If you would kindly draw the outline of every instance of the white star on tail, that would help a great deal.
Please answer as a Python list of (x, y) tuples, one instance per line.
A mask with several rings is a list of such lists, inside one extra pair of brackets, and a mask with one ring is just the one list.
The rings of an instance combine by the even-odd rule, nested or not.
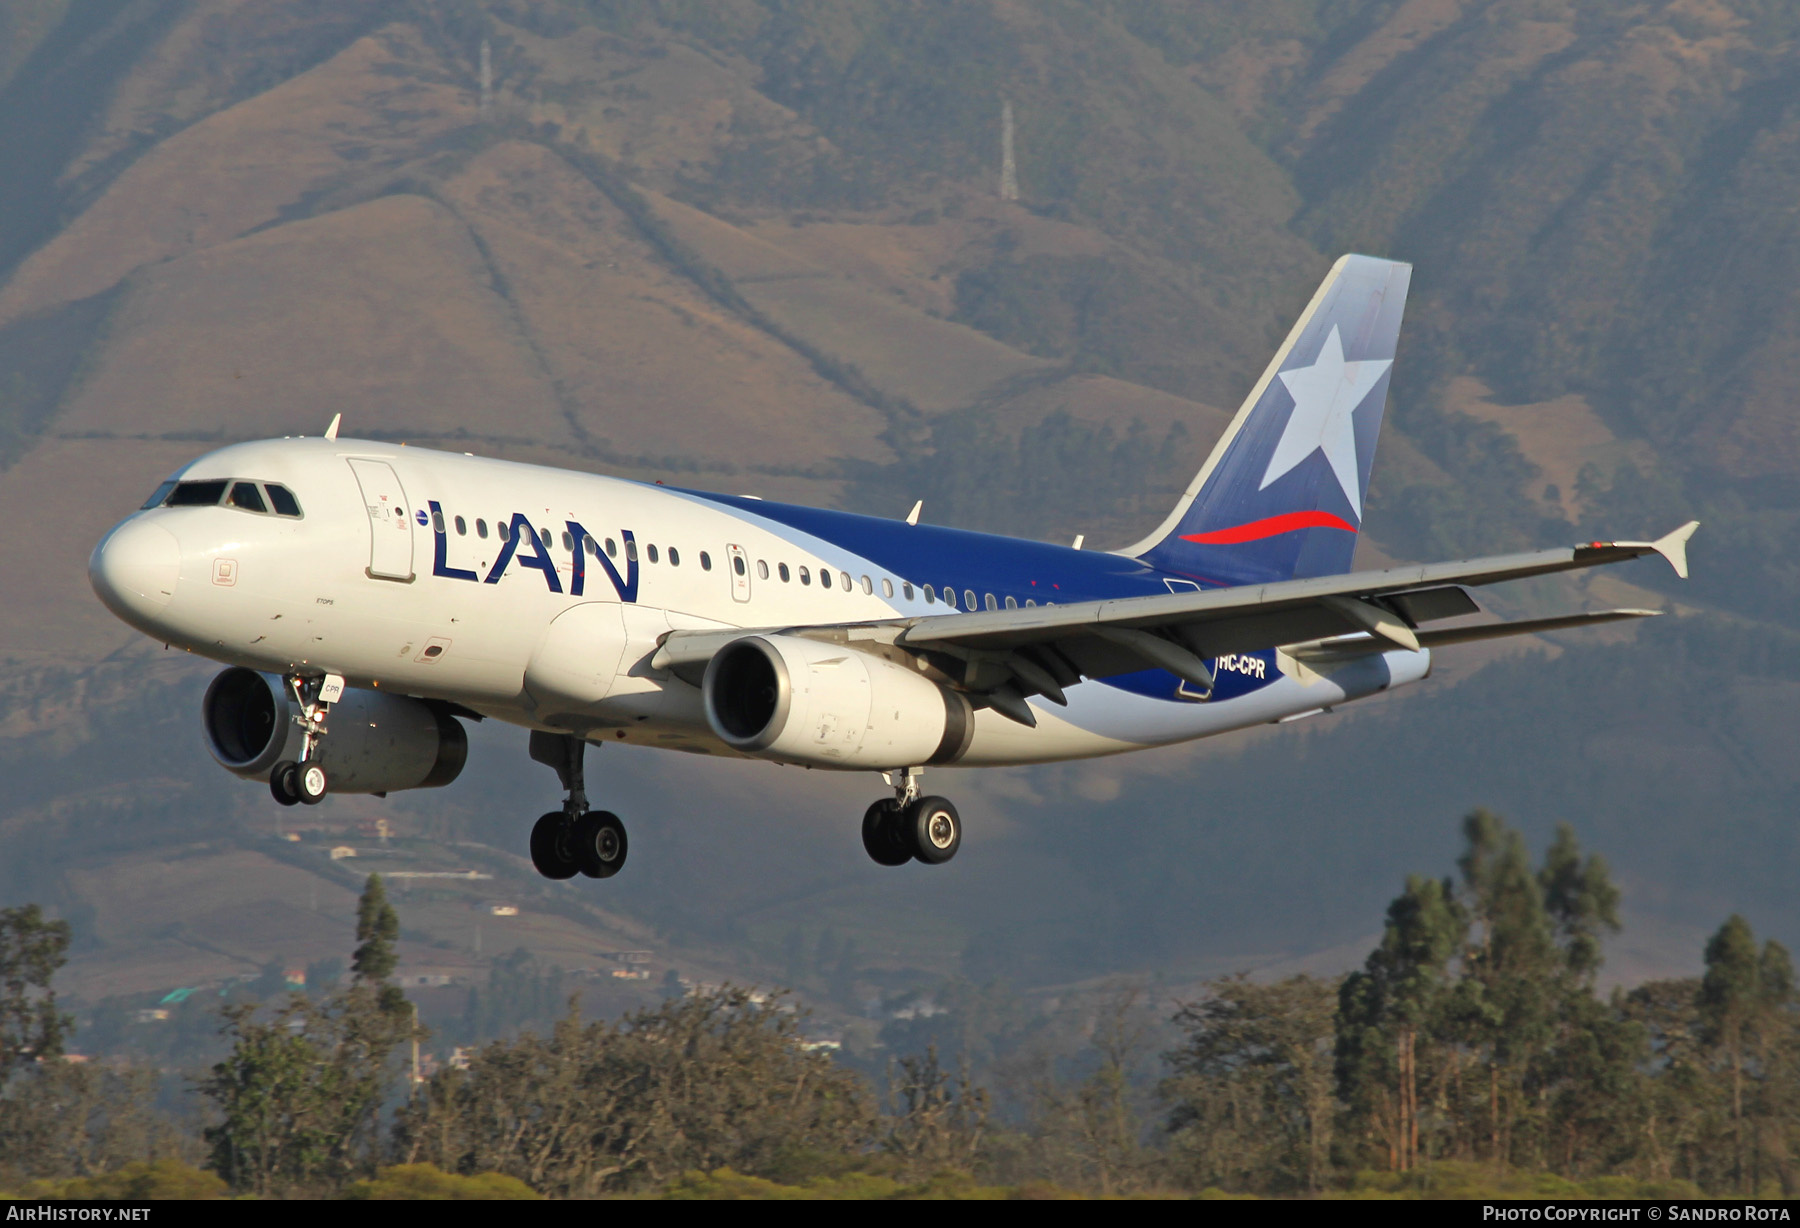
[(1280, 372), (1280, 378), (1294, 399), (1294, 406), (1258, 489), (1264, 489), (1317, 451), (1322, 452), (1360, 520), (1362, 494), (1357, 466), (1354, 411), (1392, 364), (1392, 359), (1345, 362), (1338, 326), (1333, 326), (1312, 365)]

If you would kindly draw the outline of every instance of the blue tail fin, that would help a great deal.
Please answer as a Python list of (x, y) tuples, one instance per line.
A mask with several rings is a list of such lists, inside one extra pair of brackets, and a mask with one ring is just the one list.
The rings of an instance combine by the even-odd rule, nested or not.
[(1367, 256), (1347, 255), (1338, 260), (1169, 518), (1151, 536), (1121, 552), (1163, 569), (1230, 585), (1349, 572), (1387, 394), (1412, 266)]

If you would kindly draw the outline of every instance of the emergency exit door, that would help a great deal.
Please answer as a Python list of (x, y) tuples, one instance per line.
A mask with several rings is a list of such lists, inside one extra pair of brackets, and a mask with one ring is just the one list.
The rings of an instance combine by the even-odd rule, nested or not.
[(370, 560), (367, 573), (370, 577), (408, 582), (413, 580), (413, 534), (405, 494), (396, 473), (387, 462), (355, 458), (347, 460), (359, 484), (371, 534)]
[(751, 592), (748, 555), (740, 545), (728, 544), (727, 549), (729, 565), (731, 570), (732, 596), (735, 601), (746, 602), (750, 599)]

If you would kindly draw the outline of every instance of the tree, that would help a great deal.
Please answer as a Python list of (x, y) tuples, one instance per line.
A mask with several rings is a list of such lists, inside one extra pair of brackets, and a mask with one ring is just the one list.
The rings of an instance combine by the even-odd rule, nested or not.
[(1620, 927), (1618, 908), (1621, 896), (1604, 859), (1594, 854), (1583, 861), (1572, 826), (1561, 822), (1538, 875), (1545, 906), (1570, 971), (1589, 985), (1602, 964), (1602, 931), (1617, 933)]
[[(1705, 950), (1705, 969), (1697, 999), (1704, 1040), (1720, 1054), (1730, 1073), (1733, 1191), (1754, 1196), (1761, 1190), (1766, 1133), (1786, 1134), (1777, 1124), (1793, 1100), (1790, 1088), (1795, 1036), (1793, 968), (1786, 949), (1772, 940), (1759, 951), (1751, 928), (1742, 916), (1732, 915), (1710, 939)], [(1771, 1140), (1783, 1183), (1791, 1185), (1785, 1140)]]
[(578, 1196), (665, 1183), (692, 1169), (730, 1168), (753, 1175), (767, 1174), (796, 1154), (815, 1152), (837, 1155), (866, 1147), (874, 1135), (873, 1113), (862, 1080), (802, 1044), (797, 1017), (777, 998), (728, 987), (669, 1001), (614, 1022), (584, 1023), (572, 1007), (546, 1038), (531, 1033), (487, 1045), (472, 1057), (467, 1071), (440, 1071), (399, 1115), (394, 1142), (401, 1163), (432, 1163), (450, 1173), (504, 1172), (547, 1195)]
[(174, 1124), (155, 1111), (159, 1073), (151, 1067), (52, 1060), (35, 1064), (13, 1081), (0, 1104), (0, 1170), (42, 1179), (89, 1177), (108, 1172), (135, 1161), (187, 1158), (192, 1146)]
[(21, 1064), (60, 1056), (66, 1038), (73, 1029), (70, 1017), (58, 1011), (52, 979), (66, 960), (71, 928), (65, 920), (46, 920), (37, 904), (28, 905), (0, 910), (0, 1088)]
[(891, 1153), (900, 1157), (913, 1176), (929, 1176), (944, 1169), (972, 1170), (980, 1156), (990, 1106), (987, 1091), (973, 1085), (966, 1057), (962, 1062), (955, 1080), (940, 1064), (935, 1044), (922, 1056), (904, 1057), (889, 1075), (889, 1097), (892, 1122), (883, 1146)]
[(1543, 1103), (1534, 1093), (1535, 1068), (1554, 1042), (1560, 987), (1558, 977), (1568, 958), (1556, 945), (1552, 922), (1522, 836), (1489, 811), (1477, 809), (1464, 818), (1467, 848), (1459, 863), (1471, 926), (1456, 1008), (1466, 1038), (1474, 1044), (1488, 1073), (1486, 1152), (1495, 1161), (1542, 1160), (1542, 1123), (1531, 1115)]
[(1098, 1004), (1089, 1038), (1089, 1055), (1094, 1064), (1092, 1072), (1072, 1089), (1048, 1077), (1039, 1078), (1034, 1089), (1036, 1103), (1032, 1131), (1038, 1156), (1061, 1183), (1075, 1178), (1106, 1196), (1138, 1189), (1151, 1170), (1154, 1157), (1147, 1154), (1138, 1103), (1140, 1096), (1133, 1076), (1146, 1053), (1147, 1022), (1142, 1006), (1142, 989), (1125, 985), (1106, 993)]
[(391, 978), (397, 966), (396, 944), (399, 936), (399, 924), (397, 914), (387, 899), (382, 881), (378, 874), (370, 873), (359, 901), (356, 934), (357, 945), (352, 960), (353, 977), (360, 982), (374, 984), (385, 983)]
[(1708, 1040), (1722, 1051), (1729, 1065), (1731, 1088), (1731, 1116), (1733, 1124), (1733, 1169), (1738, 1192), (1751, 1192), (1743, 1188), (1748, 1175), (1744, 1152), (1743, 1122), (1744, 1108), (1745, 1043), (1762, 998), (1759, 959), (1751, 927), (1740, 915), (1733, 914), (1710, 939), (1705, 950), (1705, 970), (1698, 1000)]
[(379, 1153), (379, 1110), (395, 1078), (394, 1053), (416, 1030), (404, 995), (390, 980), (396, 964), (397, 915), (386, 899), (379, 876), (371, 874), (359, 905), (352, 985), (316, 1002), (296, 993), (264, 1020), (253, 1004), (225, 1008), (223, 1033), (232, 1041), (231, 1051), (198, 1087), (214, 1104), (221, 1120), (205, 1131), (213, 1169), (238, 1189), (263, 1195), (337, 1187), (358, 1172), (372, 1172)]
[[(1347, 1107), (1348, 1119), (1365, 1146), (1380, 1138), (1390, 1170), (1407, 1171), (1430, 1151), (1422, 1118), (1420, 1088), (1433, 1074), (1432, 1040), (1442, 1031), (1451, 960), (1466, 939), (1469, 921), (1448, 882), (1408, 876), (1404, 893), (1391, 902), (1381, 942), (1360, 970), (1345, 978), (1339, 990), (1335, 1071), (1339, 1096)], [(1420, 1039), (1426, 1039), (1426, 1076), (1421, 1076)]]
[(1171, 1107), (1167, 1128), (1190, 1186), (1226, 1185), (1265, 1192), (1319, 1191), (1328, 1179), (1336, 1102), (1334, 1084), (1336, 983), (1302, 975), (1261, 986), (1241, 975), (1209, 983), (1205, 999), (1183, 1005), (1174, 1022), (1188, 1033), (1184, 1045), (1165, 1056), (1173, 1072), (1160, 1089)]
[(389, 1013), (371, 1008), (369, 991), (362, 988), (317, 1004), (297, 995), (267, 1019), (257, 1019), (257, 1007), (245, 1003), (224, 1009), (225, 1033), (233, 1042), (229, 1056), (215, 1065), (199, 1089), (218, 1109), (219, 1122), (206, 1130), (211, 1167), (236, 1188), (264, 1196), (335, 1188), (367, 1164), (374, 1117), (388, 1085), (387, 1059), (403, 1035), (395, 1026), (371, 1034), (371, 1024), (394, 1021)]

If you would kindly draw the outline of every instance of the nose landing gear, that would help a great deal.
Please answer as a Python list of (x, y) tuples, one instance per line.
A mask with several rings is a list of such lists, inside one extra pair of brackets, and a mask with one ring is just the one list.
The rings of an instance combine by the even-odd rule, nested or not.
[(870, 806), (863, 817), (862, 836), (866, 853), (880, 866), (899, 866), (915, 859), (926, 864), (942, 864), (950, 860), (961, 846), (961, 819), (954, 805), (943, 797), (923, 795), (920, 786), (922, 770), (914, 768), (882, 774), (895, 791), (894, 799), (881, 799)]
[(591, 878), (608, 878), (619, 872), (626, 859), (628, 841), (624, 825), (616, 815), (606, 811), (589, 811), (585, 787), (584, 758), (586, 743), (580, 736), (533, 731), (530, 738), (530, 757), (555, 769), (567, 794), (562, 810), (543, 814), (533, 827), (530, 839), (530, 854), (535, 868), (546, 878), (563, 881), (579, 873)]
[(300, 761), (281, 761), (272, 768), (269, 780), (271, 792), (276, 801), (286, 807), (301, 803), (314, 805), (323, 800), (329, 789), (329, 776), (317, 757), (322, 741), (327, 732), (326, 722), (331, 703), (342, 697), (345, 681), (340, 675), (328, 674), (319, 679), (308, 679), (300, 675), (288, 676), (285, 681), (294, 698), (297, 711), (293, 719), (304, 731)]

